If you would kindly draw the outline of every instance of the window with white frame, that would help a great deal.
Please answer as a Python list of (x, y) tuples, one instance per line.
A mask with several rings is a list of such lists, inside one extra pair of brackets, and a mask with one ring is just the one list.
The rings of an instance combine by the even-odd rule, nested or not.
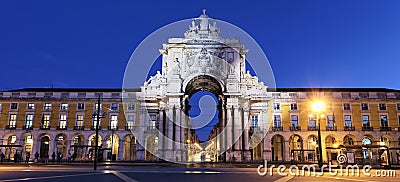
[(369, 110), (368, 103), (361, 103), (361, 110), (365, 110), (363, 111)]
[(61, 114), (60, 117), (59, 123), (58, 127), (61, 129), (65, 129), (67, 124), (67, 115), (65, 114)]
[(84, 110), (85, 108), (85, 104), (83, 103), (78, 103), (77, 106), (77, 110)]
[(118, 103), (112, 103), (111, 106), (111, 110), (114, 111), (118, 111)]
[(363, 127), (370, 127), (370, 122), (369, 115), (362, 115), (362, 123)]
[(290, 110), (295, 111), (299, 108), (298, 107), (297, 103), (293, 103), (291, 104), (290, 105)]
[(299, 125), (298, 119), (298, 115), (291, 115), (291, 126), (294, 127), (298, 127)]
[(127, 126), (129, 129), (133, 129), (132, 128), (134, 125), (134, 115), (127, 115)]
[(128, 103), (128, 110), (130, 111), (134, 111), (135, 109), (135, 104), (133, 103)]
[(52, 106), (51, 103), (45, 103), (44, 106), (44, 110), (50, 110)]
[(30, 110), (34, 110), (35, 108), (35, 104), (33, 103), (28, 103), (27, 105), (27, 109)]
[(281, 127), (281, 115), (274, 115), (274, 127)]
[(50, 126), (50, 114), (43, 114), (42, 123), (42, 128), (49, 128)]
[[(92, 118), (92, 128), (96, 129), (97, 127), (97, 117), (93, 117), (95, 118)], [(99, 118), (99, 127), (101, 130), (101, 118)]]
[(118, 123), (118, 116), (116, 115), (111, 115), (110, 122), (110, 129), (117, 129)]
[(9, 127), (16, 127), (16, 125), (17, 115), (15, 114), (10, 114), (9, 119), (9, 124), (8, 122)]
[(10, 109), (13, 110), (17, 110), (18, 108), (18, 103), (11, 103), (10, 105)]
[(327, 115), (327, 126), (330, 127), (334, 127), (335, 125), (334, 116), (332, 115)]
[(348, 103), (344, 103), (343, 106), (343, 110), (351, 110), (350, 104)]
[(68, 110), (68, 103), (61, 103), (60, 109), (63, 110)]
[(386, 104), (384, 103), (380, 103), (379, 106), (379, 110), (384, 111), (386, 111), (387, 107), (386, 109)]
[(27, 114), (26, 117), (25, 124), (25, 128), (29, 128), (32, 127), (33, 123), (33, 119), (34, 115), (32, 114)]
[(74, 125), (80, 127), (84, 126), (84, 115), (77, 115), (76, 125)]
[(316, 127), (316, 117), (315, 116), (311, 116), (310, 118), (309, 116), (309, 127), (314, 128)]
[(151, 114), (149, 115), (150, 125), (149, 123), (150, 127), (150, 128), (154, 129), (156, 126), (157, 115), (155, 114)]
[(345, 127), (352, 127), (352, 124), (351, 115), (344, 115)]
[(388, 120), (387, 115), (380, 115), (381, 127), (386, 128), (388, 127)]
[[(97, 103), (94, 104), (94, 109), (97, 110), (98, 110), (99, 104)], [(100, 104), (100, 111), (102, 108), (102, 104)]]
[(259, 117), (258, 119), (258, 115), (251, 115), (251, 127), (253, 128), (257, 128), (259, 126), (258, 121)]
[(274, 103), (274, 110), (280, 111), (279, 110), (281, 109), (280, 104), (281, 103)]

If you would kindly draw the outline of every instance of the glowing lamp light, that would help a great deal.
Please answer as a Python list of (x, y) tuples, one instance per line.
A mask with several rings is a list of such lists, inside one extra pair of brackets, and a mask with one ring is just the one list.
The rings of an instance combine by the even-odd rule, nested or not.
[(338, 148), (338, 144), (336, 143), (334, 143), (333, 146), (334, 148)]
[(312, 104), (312, 109), (314, 112), (318, 112), (322, 111), (324, 107), (324, 103), (319, 101), (317, 101)]

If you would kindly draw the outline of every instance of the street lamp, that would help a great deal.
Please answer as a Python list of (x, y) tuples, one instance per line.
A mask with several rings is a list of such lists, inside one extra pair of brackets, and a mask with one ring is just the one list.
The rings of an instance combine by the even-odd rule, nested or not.
[(95, 146), (95, 155), (94, 166), (94, 170), (98, 169), (97, 168), (98, 154), (98, 149), (99, 133), (99, 122), (100, 118), (105, 118), (107, 114), (107, 112), (104, 112), (102, 116), (100, 116), (100, 94), (98, 97), (97, 108), (97, 112), (95, 112), (92, 114), (92, 118), (96, 118), (96, 129)]
[(317, 101), (312, 103), (312, 109), (316, 116), (317, 117), (316, 120), (318, 123), (318, 129), (317, 127), (318, 135), (318, 156), (319, 154), (318, 160), (318, 164), (320, 168), (321, 168), (323, 164), (322, 155), (322, 143), (321, 134), (320, 121), (320, 117), (324, 117), (324, 114), (320, 113), (324, 111), (324, 103), (320, 101)]

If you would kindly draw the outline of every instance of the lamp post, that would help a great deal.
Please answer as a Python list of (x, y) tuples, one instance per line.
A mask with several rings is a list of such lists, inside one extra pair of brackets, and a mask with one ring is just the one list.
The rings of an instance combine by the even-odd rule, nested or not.
[(318, 161), (318, 166), (321, 168), (323, 164), (322, 153), (322, 144), (320, 124), (320, 113), (322, 117), (321, 111), (322, 112), (324, 108), (324, 103), (319, 101), (317, 101), (312, 104), (312, 109), (315, 113), (317, 118), (316, 119), (316, 120), (318, 123), (317, 129), (318, 133), (317, 132), (318, 142), (318, 156), (319, 154)]
[(100, 114), (100, 94), (98, 97), (97, 108), (97, 112), (95, 112), (92, 114), (92, 118), (96, 118), (96, 129), (95, 146), (95, 152), (94, 169), (95, 170), (97, 169), (98, 153), (98, 149), (99, 133), (99, 122), (100, 118), (105, 118), (107, 113), (105, 111), (101, 117)]

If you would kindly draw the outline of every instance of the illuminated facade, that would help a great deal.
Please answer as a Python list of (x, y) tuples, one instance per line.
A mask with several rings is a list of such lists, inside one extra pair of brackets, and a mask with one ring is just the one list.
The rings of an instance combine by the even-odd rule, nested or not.
[[(210, 18), (204, 12), (199, 18), (195, 18), (183, 38), (170, 38), (160, 51), (162, 58), (162, 68), (139, 88), (127, 90), (117, 89), (73, 89), (51, 88), (30, 88), (0, 92), (0, 135), (2, 142), (0, 149), (8, 159), (13, 159), (15, 153), (23, 156), (30, 151), (32, 158), (37, 152), (41, 158), (51, 157), (53, 153), (62, 154), (63, 158), (70, 156), (75, 160), (92, 160), (96, 125), (92, 116), (99, 106), (107, 115), (101, 120), (99, 143), (103, 159), (133, 161), (165, 159), (171, 161), (183, 162), (202, 161), (268, 161), (316, 162), (319, 157), (317, 130), (321, 129), (322, 147), (322, 157), (324, 162), (335, 161), (338, 154), (345, 153), (352, 163), (399, 163), (400, 141), (400, 90), (372, 88), (363, 89), (359, 88), (275, 89), (269, 88), (248, 72), (245, 65), (247, 51), (239, 38), (222, 38), (214, 20)], [(206, 90), (215, 95), (218, 101), (217, 109), (219, 122), (210, 133), (209, 143), (203, 147), (199, 145), (189, 117), (185, 117), (190, 109), (189, 100), (194, 93)], [(325, 107), (318, 113), (312, 110), (312, 102), (318, 101)], [(101, 106), (96, 105), (97, 97), (101, 97)], [(198, 156), (205, 152), (204, 159)]]

